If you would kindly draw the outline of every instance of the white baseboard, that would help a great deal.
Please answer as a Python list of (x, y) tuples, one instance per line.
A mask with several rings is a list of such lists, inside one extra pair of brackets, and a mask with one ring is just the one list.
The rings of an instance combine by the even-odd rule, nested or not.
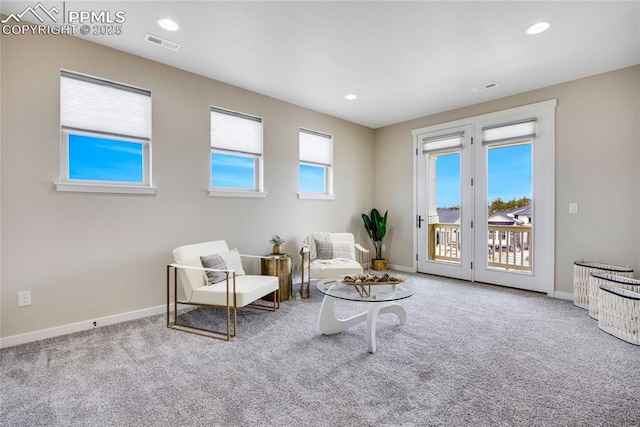
[(556, 298), (566, 300), (574, 301), (574, 297), (573, 293), (569, 293), (563, 292), (554, 291), (553, 293), (553, 297)]
[(388, 267), (390, 270), (394, 270), (409, 273), (415, 273), (416, 271), (411, 267), (402, 266), (393, 264), (389, 264)]
[(166, 312), (166, 304), (160, 306), (99, 318), (56, 327), (2, 338), (0, 338), (0, 348), (6, 348), (18, 345), (50, 338), (100, 327), (159, 314)]
[[(574, 294), (572, 293), (554, 291), (548, 296), (555, 298), (565, 300), (574, 301)], [(413, 268), (399, 265), (389, 264), (389, 269), (408, 273), (414, 273), (416, 272)]]

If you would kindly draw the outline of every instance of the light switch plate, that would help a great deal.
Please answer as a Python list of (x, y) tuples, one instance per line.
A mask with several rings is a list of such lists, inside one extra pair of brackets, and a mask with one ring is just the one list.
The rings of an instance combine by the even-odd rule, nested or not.
[(569, 213), (573, 214), (577, 214), (578, 212), (578, 203), (569, 203)]

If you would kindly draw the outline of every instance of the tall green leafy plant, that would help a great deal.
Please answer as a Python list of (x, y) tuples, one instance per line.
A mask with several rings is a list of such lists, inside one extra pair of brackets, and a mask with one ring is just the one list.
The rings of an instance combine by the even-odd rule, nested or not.
[(365, 228), (369, 237), (372, 241), (376, 251), (375, 259), (382, 259), (382, 243), (386, 233), (386, 227), (388, 211), (385, 212), (384, 216), (381, 216), (378, 210), (374, 208), (370, 211), (370, 216), (363, 212), (362, 216)]

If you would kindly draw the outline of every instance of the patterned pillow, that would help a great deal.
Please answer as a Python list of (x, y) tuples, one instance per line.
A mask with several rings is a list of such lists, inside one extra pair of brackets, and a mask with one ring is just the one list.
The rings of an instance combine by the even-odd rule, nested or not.
[[(227, 265), (225, 261), (220, 254), (210, 254), (212, 255), (201, 256), (200, 258), (203, 268), (210, 268), (222, 270), (227, 270)], [(205, 277), (208, 286), (222, 281), (226, 279), (226, 273), (221, 271), (205, 271)]]
[[(227, 252), (222, 252), (205, 256), (201, 256), (200, 259), (203, 267), (222, 270), (235, 270), (236, 276), (245, 275), (245, 271), (243, 269), (240, 256), (236, 248)], [(226, 273), (218, 271), (205, 271), (207, 285), (211, 285), (222, 281), (226, 279)]]
[(317, 254), (316, 259), (329, 259), (340, 258), (353, 260), (353, 245), (349, 242), (339, 242), (315, 240), (316, 252)]

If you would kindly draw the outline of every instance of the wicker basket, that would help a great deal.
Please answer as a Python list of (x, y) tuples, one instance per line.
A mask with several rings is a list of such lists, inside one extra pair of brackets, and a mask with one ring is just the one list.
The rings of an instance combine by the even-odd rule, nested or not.
[(578, 307), (589, 310), (589, 274), (595, 272), (613, 274), (628, 277), (633, 277), (633, 269), (626, 267), (617, 266), (580, 260), (574, 262), (574, 304)]
[(599, 318), (598, 323), (599, 328), (616, 337), (635, 345), (640, 345), (640, 293), (610, 285), (601, 285), (598, 303)]
[(600, 286), (604, 285), (608, 285), (630, 290), (636, 292), (640, 292), (640, 279), (635, 279), (630, 277), (626, 277), (615, 274), (595, 273), (591, 273), (589, 276), (589, 315), (596, 320), (598, 319), (598, 301), (600, 293)]

